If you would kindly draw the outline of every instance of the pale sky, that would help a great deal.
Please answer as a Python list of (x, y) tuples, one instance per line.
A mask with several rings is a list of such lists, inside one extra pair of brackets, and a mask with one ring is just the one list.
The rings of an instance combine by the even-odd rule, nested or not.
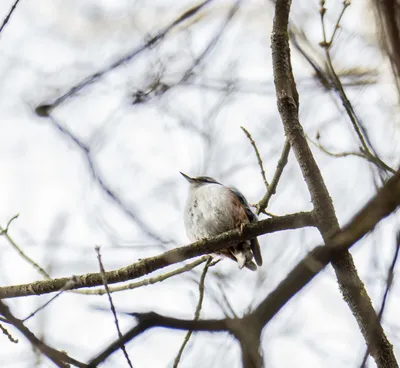
[[(195, 2), (151, 1), (21, 1), (10, 21), (0, 35), (0, 128), (0, 223), (3, 227), (14, 214), (21, 214), (10, 226), (10, 236), (54, 278), (99, 271), (94, 246), (100, 244), (104, 266), (110, 271), (178, 245), (188, 244), (183, 225), (182, 214), (188, 188), (178, 171), (191, 175), (206, 174), (239, 188), (252, 204), (257, 202), (265, 192), (256, 157), (240, 126), (245, 126), (258, 144), (269, 181), (272, 177), (285, 138), (276, 106), (269, 41), (273, 11), (269, 3), (256, 0), (245, 2), (205, 61), (195, 71), (194, 85), (180, 85), (144, 104), (132, 105), (134, 91), (145, 90), (158, 74), (165, 83), (174, 84), (214, 36), (226, 17), (231, 1), (215, 1), (188, 27), (178, 27), (160, 44), (83, 89), (51, 112), (57, 122), (90, 147), (92, 161), (105, 182), (156, 235), (172, 242), (164, 245), (148, 235), (107, 197), (91, 176), (86, 158), (73, 141), (56, 129), (49, 119), (36, 117), (34, 107), (56, 98), (83, 79), (137, 48), (148, 37), (164, 27)], [(366, 347), (351, 312), (341, 296), (331, 266), (289, 302), (265, 329), (262, 343), (266, 367), (354, 367), (360, 364)], [(361, 0), (353, 2), (343, 18), (343, 28), (332, 52), (339, 71), (360, 67), (375, 71), (376, 85), (345, 88), (380, 155), (394, 167), (400, 152), (396, 91), (389, 77), (387, 62), (380, 55), (370, 31), (358, 26), (361, 21), (371, 22)], [(270, 234), (260, 238), (265, 266), (258, 273), (242, 270), (228, 260), (218, 263), (207, 276), (202, 318), (223, 317), (224, 292), (238, 317), (259, 303), (285, 276), (306, 252), (322, 242), (317, 230), (309, 229)], [(98, 311), (94, 307), (109, 308), (107, 297), (85, 296), (65, 293), (26, 324), (39, 336), (43, 334), (47, 343), (81, 361), (87, 361), (117, 336), (111, 313)], [(293, 66), (300, 95), (300, 117), (306, 133), (313, 138), (319, 130), (322, 143), (333, 152), (356, 151), (359, 144), (337, 97), (326, 93), (311, 77), (311, 70), (299, 54), (292, 50)], [(117, 309), (135, 312), (155, 311), (170, 316), (192, 318), (197, 303), (200, 269), (154, 285), (112, 295)], [(344, 224), (376, 192), (371, 167), (359, 158), (334, 159), (312, 148), (334, 202), (340, 224)], [(380, 304), (399, 222), (398, 214), (379, 225), (376, 231), (351, 249), (359, 272), (376, 307)], [(154, 328), (126, 345), (135, 368), (171, 367), (185, 333)], [(222, 334), (195, 334), (185, 352), (180, 367), (240, 367), (240, 350), (232, 338)], [(309, 194), (292, 152), (276, 193), (267, 211), (280, 215), (311, 209)], [(4, 238), (0, 238), (0, 282), (2, 286), (42, 280), (41, 276), (14, 251)], [(322, 40), (317, 0), (293, 3), (292, 21), (303, 30), (318, 53), (314, 57), (323, 61), (323, 53), (316, 45)], [(4, 335), (0, 337), (0, 367), (33, 368), (36, 358), (27, 342), (14, 328), (9, 331), (21, 340), (19, 344), (11, 344)], [(383, 320), (385, 331), (400, 357), (399, 286), (395, 279)], [(23, 319), (52, 295), (5, 300), (15, 315)], [(227, 81), (236, 81), (240, 90), (227, 95), (199, 85), (224, 87)], [(127, 367), (120, 350), (100, 367)], [(328, 1), (328, 24), (332, 27), (342, 6)], [(0, 5), (0, 16), (3, 20), (14, 2), (3, 0)], [(119, 321), (125, 330), (134, 324), (134, 320), (122, 315)], [(53, 366), (43, 357), (38, 367)]]

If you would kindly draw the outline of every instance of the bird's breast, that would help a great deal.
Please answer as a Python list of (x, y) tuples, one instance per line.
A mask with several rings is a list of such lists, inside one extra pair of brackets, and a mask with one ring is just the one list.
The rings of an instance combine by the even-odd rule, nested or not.
[(193, 241), (208, 237), (214, 236), (226, 231), (233, 229), (235, 226), (232, 212), (231, 193), (229, 189), (221, 185), (215, 184), (209, 184), (196, 189), (190, 194), (186, 205), (185, 222), (186, 231), (189, 238)]

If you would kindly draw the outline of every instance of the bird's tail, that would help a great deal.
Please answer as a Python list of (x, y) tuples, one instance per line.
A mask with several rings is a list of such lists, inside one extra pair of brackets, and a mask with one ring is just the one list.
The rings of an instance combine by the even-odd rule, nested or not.
[(257, 238), (255, 238), (251, 240), (250, 244), (251, 250), (254, 256), (257, 266), (261, 267), (263, 263), (261, 251), (259, 243)]
[(256, 264), (252, 261), (253, 257), (253, 253), (249, 243), (247, 242), (243, 242), (239, 244), (230, 248), (231, 253), (235, 258), (241, 270), (244, 266), (245, 267), (253, 271), (255, 271), (257, 268)]

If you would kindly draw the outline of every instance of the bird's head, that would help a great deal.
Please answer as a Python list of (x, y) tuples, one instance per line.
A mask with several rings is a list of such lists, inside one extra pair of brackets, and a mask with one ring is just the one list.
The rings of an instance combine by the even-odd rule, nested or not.
[(201, 176), (193, 178), (181, 172), (180, 172), (183, 177), (189, 182), (191, 187), (194, 188), (202, 186), (208, 184), (221, 184), (218, 182), (213, 178), (206, 176)]

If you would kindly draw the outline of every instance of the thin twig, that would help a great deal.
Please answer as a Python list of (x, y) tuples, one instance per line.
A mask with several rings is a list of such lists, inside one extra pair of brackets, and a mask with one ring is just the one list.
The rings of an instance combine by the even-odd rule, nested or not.
[(32, 346), (36, 348), (40, 351), (52, 361), (57, 367), (64, 368), (68, 368), (72, 365), (82, 368), (87, 368), (87, 365), (78, 361), (74, 359), (69, 356), (64, 352), (59, 351), (49, 346), (39, 339), (25, 326), (21, 320), (15, 317), (11, 312), (8, 306), (0, 299), (0, 314), (4, 316), (9, 322), (11, 324), (24, 335), (26, 339), (30, 342)]
[(83, 155), (84, 160), (85, 160), (92, 178), (98, 185), (104, 194), (127, 216), (132, 220), (143, 233), (164, 245), (171, 243), (171, 239), (161, 238), (148, 224), (144, 222), (138, 214), (140, 212), (133, 207), (132, 204), (128, 205), (116, 191), (107, 183), (106, 179), (98, 168), (94, 159), (89, 145), (88, 145), (78, 137), (70, 130), (65, 127), (53, 117), (49, 116), (48, 122), (55, 128), (65, 137), (76, 146)]
[(316, 142), (311, 139), (307, 134), (306, 136), (310, 143), (311, 143), (316, 147), (326, 154), (332, 157), (339, 158), (347, 157), (350, 156), (354, 156), (369, 160), (369, 158), (362, 153), (353, 151), (348, 151), (337, 153), (335, 153), (331, 152), (327, 149), (318, 141)]
[(0, 28), (0, 33), (2, 32), (4, 28), (7, 24), (8, 23), (20, 0), (16, 0), (10, 10), (8, 14), (4, 20)]
[[(383, 316), (384, 311), (386, 306), (388, 296), (393, 283), (394, 277), (394, 270), (398, 259), (400, 247), (400, 230), (396, 237), (396, 243), (394, 255), (390, 266), (388, 270), (385, 289), (380, 308), (378, 315), (378, 320), (381, 321)], [(368, 357), (370, 353), (369, 349), (367, 348), (364, 355), (363, 360), (360, 366), (361, 368), (365, 367)]]
[[(109, 287), (109, 293), (117, 292), (134, 289), (144, 286), (150, 285), (159, 282), (161, 282), (169, 278), (191, 270), (207, 260), (208, 256), (203, 256), (196, 260), (177, 269), (155, 277), (146, 279), (136, 282), (114, 287)], [(24, 319), (25, 322), (53, 301), (65, 291), (69, 291), (73, 293), (85, 295), (103, 295), (108, 292), (103, 288), (101, 288), (90, 290), (70, 290), (73, 286), (75, 282), (75, 277), (73, 276), (59, 289), (60, 291), (56, 295), (43, 305), (37, 309)], [(20, 214), (15, 214), (8, 222), (4, 229), (0, 227), (0, 235), (4, 235), (9, 242), (27, 262), (33, 266), (45, 279), (52, 280), (49, 274), (36, 262), (28, 256), (25, 253), (17, 243), (9, 236), (8, 231), (9, 227), (13, 220), (17, 219)]]
[(5, 228), (0, 227), (0, 235), (2, 235), (6, 238), (9, 243), (19, 254), (22, 258), (30, 264), (43, 276), (47, 279), (51, 278), (49, 274), (37, 263), (31, 258), (24, 253), (24, 252), (9, 235), (8, 233), (9, 227), (11, 223), (14, 219), (18, 218), (19, 214), (16, 214), (9, 220)]
[(340, 22), (346, 10), (350, 5), (350, 1), (343, 1), (343, 7), (337, 21), (332, 35), (330, 41), (327, 40), (325, 21), (326, 8), (324, 7), (325, 1), (321, 1), (320, 16), (323, 35), (323, 41), (319, 44), (325, 51), (328, 68), (334, 89), (338, 94), (348, 115), (361, 144), (363, 152), (370, 162), (375, 163), (379, 169), (395, 174), (395, 170), (389, 166), (379, 158), (369, 139), (368, 134), (362, 123), (358, 117), (346, 93), (333, 65), (330, 51), (335, 34), (340, 27)]
[[(199, 298), (195, 313), (194, 318), (195, 321), (199, 320), (203, 301), (204, 297), (205, 283), (205, 279), (207, 272), (209, 268), (212, 257), (209, 256), (206, 263), (201, 276), (199, 284)], [(189, 330), (186, 335), (178, 353), (174, 361), (173, 368), (177, 368), (184, 350), (190, 338), (193, 333), (193, 330)]]
[[(184, 320), (163, 316), (153, 312), (147, 313), (129, 313), (137, 319), (137, 324), (125, 333), (121, 340), (126, 343), (155, 326), (181, 330), (210, 331), (230, 331), (236, 338), (239, 330), (249, 328), (247, 323), (250, 319), (253, 324), (258, 323), (261, 330), (284, 306), (293, 297), (322, 270), (329, 263), (334, 261), (344, 250), (348, 249), (369, 232), (373, 230), (378, 223), (397, 209), (400, 205), (400, 170), (396, 175), (388, 180), (383, 188), (341, 229), (328, 240), (328, 245), (321, 245), (315, 248), (310, 252), (297, 264), (280, 284), (259, 304), (257, 308), (248, 315), (242, 318), (230, 318), (207, 320)], [(103, 362), (118, 349), (121, 341), (118, 339), (110, 344), (87, 364), (91, 368)], [(392, 361), (391, 367), (398, 367), (394, 357)], [(379, 327), (379, 324), (374, 326)]]
[(133, 50), (129, 53), (106, 67), (91, 75), (90, 75), (71, 88), (65, 93), (50, 103), (40, 105), (34, 110), (40, 117), (48, 117), (51, 110), (56, 107), (64, 101), (75, 94), (96, 81), (113, 70), (123, 65), (132, 60), (139, 55), (150, 48), (155, 46), (160, 41), (166, 37), (172, 30), (188, 19), (194, 16), (207, 5), (214, 0), (206, 0), (201, 3), (193, 7), (186, 11), (178, 17), (171, 23), (158, 32), (146, 42)]
[[(169, 278), (183, 273), (191, 270), (203, 263), (210, 257), (208, 256), (203, 256), (192, 262), (187, 264), (182, 267), (176, 269), (166, 273), (150, 278), (120, 286), (112, 287), (108, 286), (108, 292), (111, 293), (135, 289), (144, 286), (146, 286), (161, 282)], [(100, 288), (96, 289), (80, 290), (78, 291), (82, 294), (91, 295), (103, 295), (107, 293), (106, 289)]]
[(276, 170), (273, 178), (270, 185), (267, 190), (266, 194), (264, 196), (256, 206), (257, 210), (257, 216), (266, 209), (271, 198), (276, 192), (276, 189), (284, 168), (288, 161), (288, 157), (290, 150), (290, 144), (288, 139), (286, 139), (284, 144), (280, 158), (278, 162)]
[(76, 279), (73, 275), (69, 281), (64, 285), (58, 293), (42, 305), (24, 319), (23, 318), (23, 322), (25, 322), (29, 319), (36, 315), (38, 312), (42, 310), (46, 307), (51, 303), (63, 293), (68, 290), (69, 290), (74, 287), (74, 286)]
[[(122, 268), (106, 272), (108, 284), (117, 283), (130, 280), (141, 277), (154, 271), (179, 262), (207, 254), (214, 253), (224, 248), (233, 241), (240, 241), (252, 239), (260, 235), (285, 230), (316, 226), (316, 220), (313, 212), (299, 212), (299, 213), (253, 222), (245, 225), (242, 233), (241, 229), (235, 229), (214, 237), (207, 239), (200, 240), (189, 245), (178, 247), (157, 255), (143, 259), (127, 266)], [(0, 299), (32, 295), (40, 295), (59, 291), (70, 280), (70, 276), (47, 280), (43, 280), (21, 285), (4, 286), (0, 286)], [(74, 289), (78, 289), (86, 287), (91, 287), (103, 285), (102, 278), (100, 273), (86, 273), (88, 274), (77, 275)]]
[(122, 334), (119, 325), (119, 323), (115, 308), (112, 299), (111, 295), (110, 295), (108, 286), (106, 273), (101, 259), (100, 247), (96, 245), (95, 250), (97, 254), (97, 255), (99, 266), (103, 281), (104, 286), (107, 293), (110, 305), (111, 310), (114, 317), (114, 320), (118, 335), (118, 336), (121, 341), (120, 347), (123, 352), (124, 355), (130, 368), (133, 368), (131, 361), (127, 352), (124, 344), (122, 341)]
[(259, 166), (261, 170), (261, 174), (266, 188), (268, 191), (269, 187), (269, 184), (267, 180), (266, 175), (261, 157), (258, 149), (256, 144), (248, 130), (242, 126), (241, 127), (241, 128), (246, 135), (250, 141), (250, 142), (253, 147), (256, 154)]
[[(307, 141), (303, 133), (303, 128), (299, 120), (299, 98), (292, 69), (288, 36), (288, 29), (291, 0), (275, 0), (275, 13), (271, 37), (272, 59), (278, 109), (283, 123), (286, 136), (290, 139), (291, 146), (298, 162), (310, 194), (319, 231), (326, 243), (330, 244), (332, 235), (341, 231), (336, 215), (332, 200), (319, 168), (313, 156)], [(387, 366), (398, 367), (392, 346), (389, 342), (377, 317), (368, 294), (362, 281), (358, 275), (353, 259), (347, 248), (342, 248), (341, 252), (335, 254), (332, 264), (336, 274), (341, 292), (359, 326), (360, 331), (371, 350), (371, 354), (379, 367)], [(400, 191), (400, 185), (396, 186), (400, 177), (400, 171), (386, 182), (394, 184), (393, 191)], [(393, 199), (393, 194), (389, 194), (386, 190), (379, 192), (383, 198), (388, 195)], [(361, 218), (361, 226), (372, 220), (371, 218)], [(384, 212), (380, 202), (375, 209), (380, 213)], [(309, 267), (316, 267), (315, 261), (311, 260)], [(400, 201), (395, 200), (394, 207), (388, 206), (393, 210)], [(262, 314), (261, 319), (266, 317)]]
[(18, 339), (14, 338), (11, 334), (4, 326), (0, 324), (0, 329), (4, 335), (6, 335), (10, 342), (14, 343), (18, 343), (19, 342)]

